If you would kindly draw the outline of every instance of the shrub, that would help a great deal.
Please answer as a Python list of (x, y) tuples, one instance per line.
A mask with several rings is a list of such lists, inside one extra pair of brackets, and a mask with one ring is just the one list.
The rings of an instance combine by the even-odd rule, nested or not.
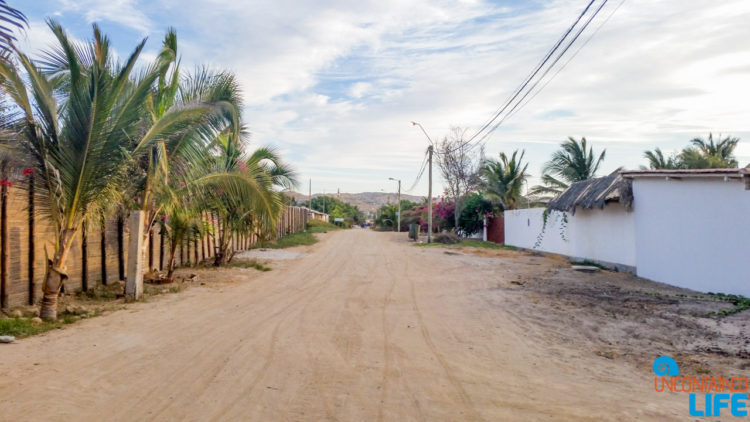
[(456, 234), (451, 232), (445, 233), (440, 233), (433, 236), (433, 241), (438, 243), (449, 244), (456, 244), (461, 242), (462, 238)]

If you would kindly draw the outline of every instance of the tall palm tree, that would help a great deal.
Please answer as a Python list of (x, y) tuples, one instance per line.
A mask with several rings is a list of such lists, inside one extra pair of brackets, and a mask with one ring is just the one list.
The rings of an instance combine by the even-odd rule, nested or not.
[(709, 133), (707, 140), (700, 138), (695, 138), (690, 141), (692, 147), (685, 148), (681, 153), (679, 158), (683, 163), (686, 168), (735, 168), (739, 165), (734, 155), (734, 150), (739, 142), (739, 138), (727, 136), (717, 142), (714, 139), (712, 133)]
[(480, 172), (482, 180), (482, 187), (489, 199), (499, 201), (505, 209), (516, 209), (518, 200), (521, 196), (522, 185), (526, 180), (528, 176), (526, 172), (528, 165), (523, 163), (523, 159), (525, 151), (521, 150), (520, 157), (516, 149), (510, 157), (501, 152), (499, 155), (499, 160), (488, 159), (484, 162)]
[(552, 158), (543, 166), (542, 184), (531, 188), (531, 194), (547, 197), (553, 197), (558, 195), (568, 188), (571, 183), (590, 179), (595, 177), (596, 173), (605, 157), (606, 149), (601, 152), (597, 157), (592, 148), (588, 145), (585, 136), (579, 142), (570, 136), (566, 141), (561, 144), (561, 148), (553, 153)]
[(641, 166), (642, 169), (696, 169), (719, 168), (734, 168), (738, 167), (738, 162), (734, 155), (734, 151), (739, 141), (739, 138), (727, 136), (717, 142), (713, 139), (713, 134), (710, 132), (707, 139), (695, 138), (690, 141), (690, 145), (682, 149), (679, 154), (666, 157), (660, 149), (656, 148), (652, 151), (645, 151), (644, 156), (648, 161), (649, 167)]
[(148, 113), (144, 126), (176, 125), (173, 135), (154, 142), (146, 158), (142, 159), (137, 172), (143, 176), (134, 193), (139, 208), (146, 212), (146, 229), (141, 244), (142, 253), (146, 254), (148, 233), (160, 214), (163, 207), (173, 205), (172, 191), (169, 186), (169, 180), (180, 180), (185, 168), (201, 161), (207, 152), (206, 148), (217, 134), (237, 125), (240, 112), (239, 88), (232, 74), (225, 72), (214, 72), (202, 67), (181, 79), (177, 50), (177, 38), (173, 30), (168, 30), (159, 59), (162, 70), (146, 102)]
[[(648, 161), (649, 165), (648, 168), (653, 170), (660, 169), (675, 169), (682, 168), (682, 164), (677, 156), (673, 155), (669, 156), (665, 156), (663, 152), (658, 147), (651, 151), (645, 151), (644, 156)], [(643, 170), (647, 168), (642, 166)]]
[[(41, 209), (47, 212), (56, 233), (53, 252), (48, 258), (41, 308), (41, 317), (48, 320), (56, 318), (58, 294), (67, 276), (67, 260), (74, 237), (87, 215), (96, 214), (111, 204), (120, 202), (128, 168), (154, 140), (171, 135), (171, 126), (151, 127), (140, 137), (144, 102), (160, 70), (158, 66), (150, 66), (137, 76), (133, 77), (133, 70), (146, 41), (139, 43), (123, 64), (118, 64), (111, 53), (109, 40), (94, 24), (92, 41), (84, 44), (74, 44), (60, 25), (49, 20), (49, 26), (55, 36), (64, 61), (64, 76), (45, 72), (25, 54), (14, 48), (15, 57), (23, 70), (18, 69), (11, 61), (0, 61), (0, 89), (10, 98), (20, 112), (15, 125), (20, 143), (33, 162), (36, 191)], [(140, 149), (133, 145), (133, 139), (139, 139)], [(21, 72), (26, 72), (27, 84)]]

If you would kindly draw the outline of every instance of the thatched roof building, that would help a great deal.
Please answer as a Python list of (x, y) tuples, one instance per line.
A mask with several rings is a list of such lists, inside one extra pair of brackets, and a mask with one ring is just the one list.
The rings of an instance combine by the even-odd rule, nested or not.
[(553, 210), (575, 213), (577, 206), (586, 209), (591, 209), (595, 207), (601, 209), (607, 204), (611, 202), (618, 202), (628, 209), (632, 206), (633, 200), (632, 184), (630, 180), (624, 178), (620, 175), (616, 173), (609, 176), (582, 181), (571, 184), (569, 188), (556, 198), (549, 203), (548, 207)]

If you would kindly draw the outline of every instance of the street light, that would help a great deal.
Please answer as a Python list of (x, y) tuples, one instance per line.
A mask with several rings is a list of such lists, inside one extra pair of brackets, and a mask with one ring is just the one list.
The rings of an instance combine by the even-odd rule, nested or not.
[(432, 167), (433, 149), (434, 143), (421, 124), (416, 122), (412, 121), (412, 126), (419, 126), (419, 127), (425, 135), (430, 143), (428, 150), (429, 169), (428, 176), (428, 226), (427, 243), (431, 243), (432, 225)]
[(398, 202), (397, 223), (397, 232), (400, 232), (400, 223), (401, 203), (400, 197), (401, 185), (401, 180), (390, 177), (389, 180), (396, 181), (398, 182)]

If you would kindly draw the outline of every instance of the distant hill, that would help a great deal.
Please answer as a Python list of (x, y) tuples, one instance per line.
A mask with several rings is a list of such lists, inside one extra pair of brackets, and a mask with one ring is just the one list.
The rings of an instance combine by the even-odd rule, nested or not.
[[(344, 202), (357, 206), (362, 212), (374, 212), (381, 206), (387, 203), (396, 203), (397, 199), (397, 193), (377, 192), (364, 192), (362, 193), (341, 193), (339, 199)], [(290, 193), (298, 203), (303, 203), (309, 199), (308, 195), (296, 192)], [(408, 200), (414, 202), (421, 202), (424, 198), (419, 196), (409, 195), (402, 193), (401, 200)], [(313, 194), (313, 197), (322, 196), (337, 197), (337, 193), (331, 194)]]

